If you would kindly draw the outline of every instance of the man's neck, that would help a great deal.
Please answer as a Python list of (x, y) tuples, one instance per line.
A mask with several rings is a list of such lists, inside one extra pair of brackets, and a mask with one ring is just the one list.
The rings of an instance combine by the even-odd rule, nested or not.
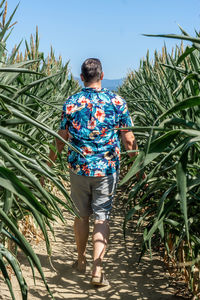
[(90, 88), (99, 89), (97, 90), (101, 89), (101, 80), (99, 80), (99, 81), (91, 83), (85, 83), (84, 81), (84, 86)]

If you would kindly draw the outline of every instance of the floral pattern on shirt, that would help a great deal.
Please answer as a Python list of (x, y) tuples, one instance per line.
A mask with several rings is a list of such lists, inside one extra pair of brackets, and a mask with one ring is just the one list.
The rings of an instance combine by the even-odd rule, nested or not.
[(93, 176), (106, 176), (114, 173), (119, 169), (120, 159), (120, 147), (119, 130), (114, 130), (117, 128), (134, 126), (128, 111), (126, 101), (116, 94), (104, 88), (100, 90), (89, 88), (83, 88), (80, 92), (69, 97), (64, 103), (61, 121), (60, 129), (66, 129), (66, 125), (68, 127), (69, 135), (69, 142), (81, 153), (77, 153), (69, 147), (68, 154), (68, 158), (69, 168), (78, 175)]

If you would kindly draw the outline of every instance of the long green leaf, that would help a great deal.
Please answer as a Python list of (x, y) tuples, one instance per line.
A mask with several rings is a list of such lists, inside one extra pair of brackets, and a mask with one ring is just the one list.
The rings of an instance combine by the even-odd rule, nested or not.
[(37, 121), (29, 116), (28, 116), (24, 114), (18, 110), (8, 105), (5, 106), (12, 112), (12, 114), (15, 116), (26, 121), (31, 124), (37, 127), (38, 128), (42, 129), (50, 134), (55, 137), (59, 139), (64, 142), (64, 143), (70, 147), (75, 151), (79, 153), (80, 153), (79, 151), (68, 142), (61, 137), (61, 136), (51, 129), (44, 124), (38, 121)]
[(151, 143), (150, 147), (149, 152), (145, 157), (144, 152), (140, 152), (132, 166), (129, 171), (123, 179), (121, 180), (120, 185), (122, 185), (128, 181), (133, 176), (140, 171), (149, 164), (160, 155), (162, 154), (162, 153), (178, 135), (179, 134), (179, 130), (173, 130), (168, 132)]
[(195, 43), (200, 44), (200, 38), (196, 38), (190, 37), (183, 35), (167, 34), (151, 35), (153, 34), (143, 34), (144, 36), (151, 37), (159, 37), (170, 38), (183, 40), (190, 41)]
[(0, 40), (2, 41), (5, 34), (8, 29), (13, 17), (15, 13), (18, 8), (19, 4), (18, 4), (9, 18), (8, 21), (3, 28), (0, 33)]
[(23, 145), (29, 148), (34, 151), (34, 152), (39, 153), (38, 150), (29, 143), (22, 138), (14, 132), (10, 130), (7, 128), (0, 126), (0, 134), (6, 137), (11, 139), (11, 141), (15, 141), (19, 144)]
[(189, 108), (191, 108), (195, 106), (200, 106), (200, 97), (198, 96), (192, 96), (194, 97), (190, 97), (184, 100), (179, 103), (178, 103), (161, 115), (157, 118), (157, 121), (170, 114), (173, 113)]
[(189, 242), (189, 234), (188, 221), (187, 202), (187, 184), (186, 173), (187, 163), (188, 151), (186, 151), (182, 156), (177, 166), (177, 185), (179, 193), (180, 199), (180, 204), (181, 210), (183, 214), (185, 226), (185, 229), (188, 242)]
[[(5, 141), (0, 140), (0, 144), (1, 146), (0, 151), (1, 155), (15, 167), (24, 177), (28, 179), (33, 186), (37, 189), (40, 194), (41, 195), (46, 199), (49, 205), (53, 208), (55, 214), (57, 210), (59, 215), (60, 214), (60, 210), (59, 209), (54, 202), (51, 197), (49, 193), (43, 188), (39, 182), (39, 180), (25, 168), (25, 166), (17, 162), (10, 154), (10, 152), (12, 153), (11, 147), (10, 149)], [(49, 219), (50, 217), (53, 221), (54, 219), (52, 215), (51, 215), (49, 215)]]
[(39, 258), (38, 257), (33, 250), (31, 246), (27, 241), (25, 238), (19, 231), (13, 223), (9, 218), (0, 207), (0, 218), (6, 225), (8, 227), (18, 240), (19, 242), (19, 246), (26, 254), (26, 255), (30, 257), (38, 271), (49, 293), (52, 297), (54, 299), (51, 292), (50, 291), (47, 283), (44, 276)]
[[(8, 190), (5, 190), (4, 192), (3, 199), (4, 203), (3, 205), (3, 209), (6, 214), (8, 214), (8, 213), (12, 206), (13, 202), (13, 193)], [(0, 225), (0, 233), (2, 232), (3, 226), (4, 225), (3, 222)], [(0, 184), (1, 186), (1, 182)]]
[(27, 91), (31, 89), (32, 87), (37, 86), (41, 83), (45, 82), (45, 81), (50, 79), (61, 74), (62, 74), (63, 71), (59, 72), (50, 76), (34, 81), (30, 83), (24, 87), (20, 90), (15, 93), (13, 97), (14, 100), (18, 98), (21, 94), (23, 94)]
[(185, 58), (192, 53), (195, 49), (195, 47), (186, 47), (186, 49), (183, 54), (179, 57), (177, 61), (177, 65), (178, 65), (183, 62)]
[(35, 209), (39, 212), (47, 217), (53, 219), (52, 215), (51, 214), (35, 197), (28, 188), (21, 183), (19, 179), (15, 176), (13, 172), (6, 168), (0, 166), (0, 186), (8, 190), (21, 198), (31, 209)]
[(16, 298), (15, 298), (12, 286), (7, 270), (5, 264), (5, 260), (4, 262), (3, 257), (1, 253), (0, 254), (0, 269), (4, 277), (6, 283), (9, 289), (12, 299), (12, 300), (16, 300)]
[(44, 74), (31, 70), (23, 68), (19, 68), (7, 67), (0, 67), (0, 72), (7, 73), (26, 73), (33, 74), (37, 75), (44, 76)]
[(27, 300), (28, 290), (27, 285), (23, 276), (20, 268), (18, 263), (16, 259), (11, 252), (9, 252), (1, 243), (0, 245), (0, 253), (6, 258), (13, 270), (15, 274), (18, 281), (20, 287), (23, 300)]

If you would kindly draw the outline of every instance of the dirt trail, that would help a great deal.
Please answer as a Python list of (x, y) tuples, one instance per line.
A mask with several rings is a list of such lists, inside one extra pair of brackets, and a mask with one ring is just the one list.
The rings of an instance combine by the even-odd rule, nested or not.
[[(49, 262), (46, 254), (44, 242), (42, 241), (38, 244), (33, 246), (41, 261), (46, 278), (51, 290), (54, 295), (56, 300), (67, 299), (121, 299), (125, 300), (134, 299), (168, 300), (183, 299), (179, 297), (174, 296), (175, 291), (169, 284), (169, 280), (164, 271), (164, 267), (159, 256), (154, 253), (152, 261), (147, 254), (138, 267), (137, 261), (139, 256), (139, 238), (140, 234), (128, 234), (127, 243), (124, 242), (122, 229), (123, 215), (122, 210), (114, 208), (111, 220), (111, 235), (108, 250), (105, 258), (104, 269), (112, 286), (101, 288), (94, 288), (90, 283), (90, 267), (87, 265), (86, 275), (78, 274), (71, 266), (76, 258), (73, 231), (73, 217), (67, 212), (63, 212), (67, 221), (67, 227), (60, 222), (55, 225), (55, 231), (56, 241), (52, 241), (52, 262), (56, 270), (54, 271)], [(43, 284), (36, 272), (36, 285), (34, 285), (31, 270), (27, 262), (23, 258), (19, 256), (22, 266), (24, 276), (29, 286), (29, 300), (46, 300), (50, 299)], [(0, 279), (0, 299), (5, 300), (11, 299), (5, 284)], [(21, 300), (21, 297), (18, 285), (13, 275), (12, 280), (15, 288), (16, 296), (16, 300)], [(91, 238), (90, 236), (88, 247), (88, 252), (87, 256), (88, 262), (91, 266), (92, 249)], [(93, 229), (90, 226), (90, 234)], [(130, 255), (134, 253), (133, 257)]]

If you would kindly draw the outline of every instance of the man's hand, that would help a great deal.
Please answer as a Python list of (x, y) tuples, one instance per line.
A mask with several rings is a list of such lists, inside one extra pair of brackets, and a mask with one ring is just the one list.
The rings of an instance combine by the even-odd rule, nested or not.
[[(139, 172), (137, 173), (136, 174), (137, 181), (139, 181), (140, 177), (140, 173)], [(146, 179), (146, 177), (147, 177), (145, 173), (143, 173), (142, 176), (142, 180)], [(148, 188), (148, 184), (147, 182), (144, 186), (144, 189), (147, 189)]]
[[(140, 178), (140, 173), (138, 173), (140, 172), (136, 173), (136, 177), (138, 181)], [(144, 172), (142, 175), (142, 176), (143, 181), (146, 177), (146, 174)]]
[(41, 176), (40, 180), (40, 184), (41, 184), (43, 188), (45, 184), (44, 180), (45, 180), (44, 176)]
[[(120, 131), (122, 140), (124, 146), (127, 151), (130, 150), (138, 150), (138, 148), (135, 137), (132, 131), (128, 130), (122, 130)], [(128, 153), (129, 157), (133, 157), (138, 155), (138, 152), (130, 152)]]
[[(56, 148), (59, 154), (60, 153), (61, 153), (65, 145), (65, 143), (58, 138), (56, 138)], [(52, 164), (51, 160), (52, 161), (54, 162), (56, 160), (57, 156), (56, 152), (51, 149), (49, 155), (49, 157), (51, 161), (47, 161), (47, 164), (50, 168)], [(68, 128), (64, 129), (66, 130), (59, 130), (58, 133), (64, 140), (68, 140), (69, 133), (68, 132)], [(42, 175), (40, 179), (40, 183), (44, 188), (45, 182), (45, 177), (43, 176)]]
[[(58, 138), (56, 138), (56, 148), (59, 154), (60, 153), (61, 153), (65, 145), (65, 143), (61, 140)], [(67, 141), (68, 139), (69, 134), (68, 132), (68, 128), (64, 129), (66, 130), (62, 130), (62, 129), (58, 131), (58, 133), (63, 139)], [(57, 156), (57, 154), (51, 149), (49, 154), (49, 158), (54, 162), (56, 160)], [(47, 163), (50, 168), (52, 164), (52, 163), (48, 161)]]

